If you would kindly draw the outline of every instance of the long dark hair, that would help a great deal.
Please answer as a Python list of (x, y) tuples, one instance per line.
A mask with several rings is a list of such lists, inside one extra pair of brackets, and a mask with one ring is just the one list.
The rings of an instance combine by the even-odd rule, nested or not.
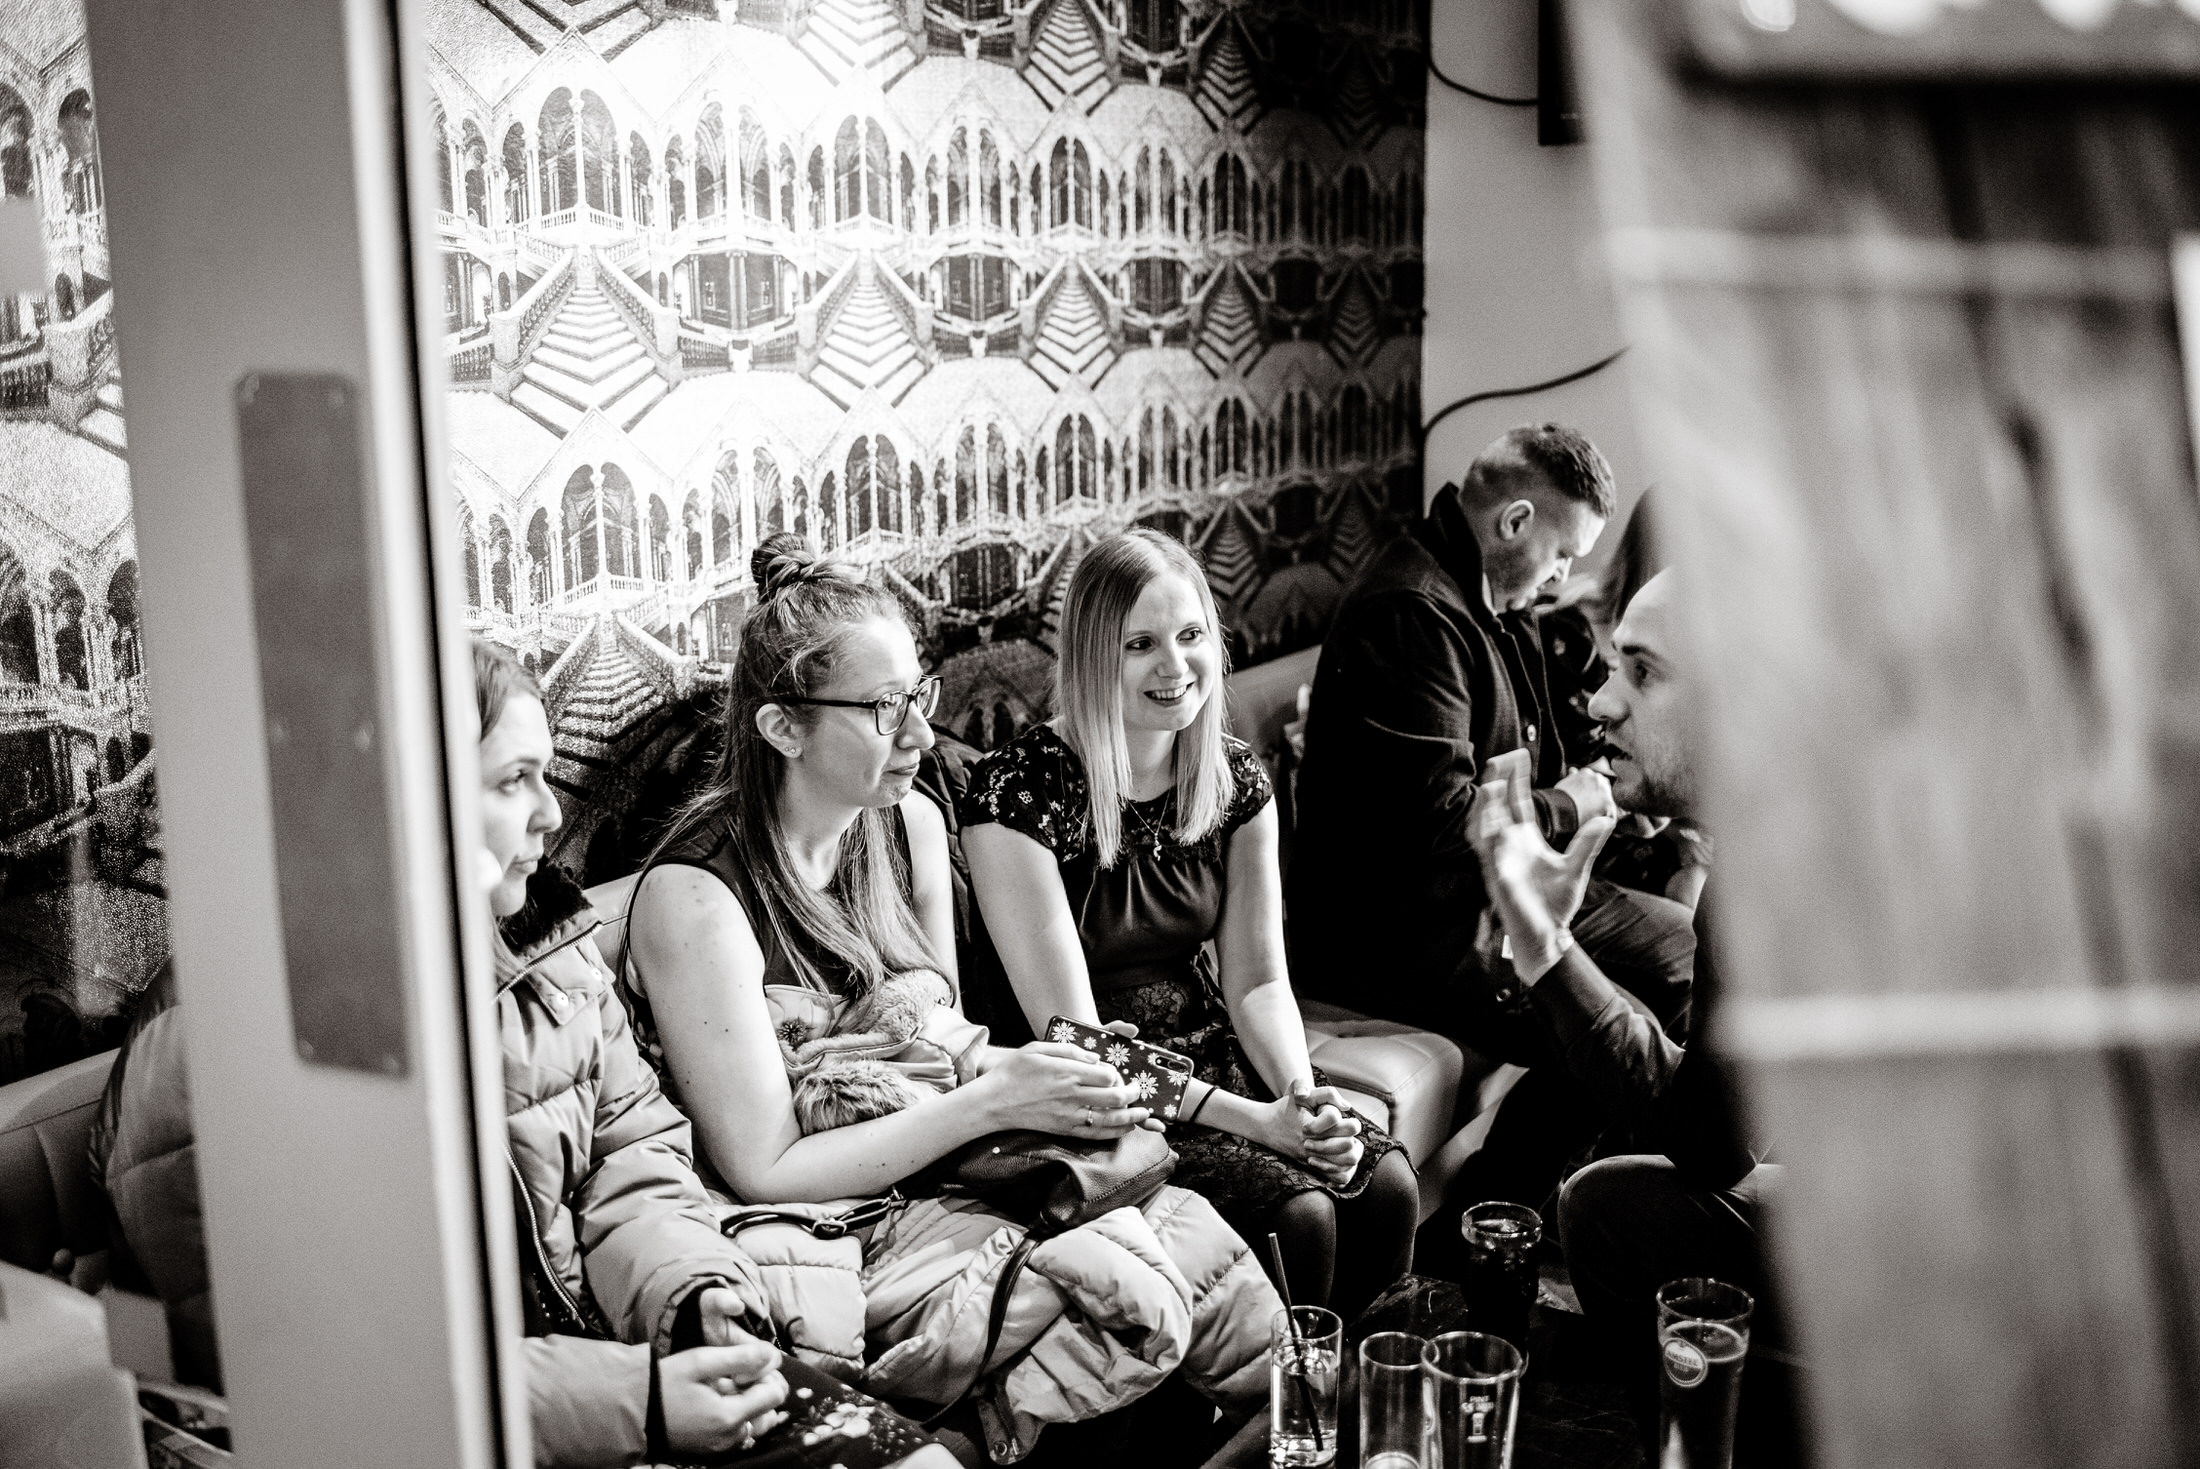
[[(766, 930), (805, 982), (854, 996), (891, 974), (941, 967), (908, 897), (908, 873), (902, 844), (893, 838), (885, 809), (864, 809), (842, 839), (836, 869), (837, 899), (808, 887), (794, 870), (780, 827), (779, 799), (786, 777), (785, 759), (757, 730), (757, 712), (789, 695), (808, 696), (829, 681), (851, 627), (876, 618), (907, 625), (901, 606), (887, 591), (863, 581), (844, 564), (818, 555), (802, 537), (784, 531), (766, 539), (750, 557), (758, 599), (743, 625), (722, 714), (722, 744), (712, 779), (675, 816), (652, 858), (706, 831), (721, 830), (734, 858), (732, 875), (751, 922)], [(809, 706), (781, 705), (789, 718), (806, 727), (818, 716)]]

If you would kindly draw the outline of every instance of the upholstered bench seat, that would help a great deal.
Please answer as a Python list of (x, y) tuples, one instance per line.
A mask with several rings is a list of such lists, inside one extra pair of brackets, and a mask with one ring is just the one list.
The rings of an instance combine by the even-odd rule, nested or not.
[[(1470, 1054), (1442, 1036), (1324, 1004), (1301, 1001), (1310, 1055), (1357, 1107), (1403, 1143), (1422, 1176), (1422, 1212), (1424, 1219), (1441, 1200), (1443, 1183), (1487, 1131), (1488, 1118), (1481, 1115), (1500, 1099), (1521, 1072)], [(625, 940), (625, 917), (636, 879), (630, 876), (589, 888), (587, 897), (606, 921), (596, 938), (606, 962), (616, 968)]]
[(104, 1086), (117, 1051), (107, 1051), (0, 1088), (0, 1260), (39, 1273), (49, 1268), (57, 1251), (65, 1249), (81, 1259), (108, 1248), (105, 1204), (90, 1176), (88, 1141)]

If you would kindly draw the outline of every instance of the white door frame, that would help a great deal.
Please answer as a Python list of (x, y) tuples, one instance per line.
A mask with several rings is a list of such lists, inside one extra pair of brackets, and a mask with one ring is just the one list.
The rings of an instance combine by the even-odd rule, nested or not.
[[(454, 895), (452, 829), (476, 829), (472, 691), (439, 425), (441, 308), (417, 0), (88, 0), (121, 350), (128, 363), (128, 426), (178, 985), (183, 1000), (215, 1309), (241, 1464), (477, 1467), (530, 1464), (503, 1150), (503, 1096), (483, 916)], [(365, 558), (373, 719), (360, 760), (381, 762), (381, 800), (359, 804), (343, 836), (302, 854), (281, 793), (298, 785), (272, 757), (253, 578), (270, 553), (248, 535), (237, 388), (248, 374), (339, 374), (359, 407), (358, 535), (323, 537), (318, 554)], [(393, 1075), (306, 1060), (293, 1026), (292, 986), (329, 979), (287, 972), (281, 886), (317, 860), (368, 863), (393, 877), (370, 917), (397, 934), (398, 973), (353, 978), (404, 1012)]]

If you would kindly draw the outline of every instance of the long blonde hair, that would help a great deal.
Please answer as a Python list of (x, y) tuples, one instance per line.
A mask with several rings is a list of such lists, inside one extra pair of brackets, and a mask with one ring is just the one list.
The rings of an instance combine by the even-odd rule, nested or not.
[[(863, 581), (847, 565), (819, 555), (799, 536), (782, 532), (765, 539), (750, 559), (758, 600), (745, 621), (723, 708), (723, 743), (712, 781), (675, 816), (657, 854), (723, 822), (734, 852), (733, 874), (753, 925), (769, 931), (804, 982), (856, 998), (891, 974), (942, 967), (906, 893), (909, 873), (886, 809), (865, 809), (842, 837), (836, 873), (843, 899), (839, 902), (808, 887), (796, 873), (782, 834), (777, 800), (785, 782), (786, 760), (757, 731), (756, 712), (785, 695), (808, 695), (829, 680), (849, 630), (869, 618), (906, 622), (892, 595)], [(785, 705), (789, 718), (805, 725), (817, 716), (805, 706)], [(820, 955), (838, 968), (845, 981), (820, 968)]]
[[(1181, 575), (1197, 591), (1210, 636), (1216, 640), (1221, 673), (1228, 672), (1228, 655), (1212, 593), (1200, 567), (1182, 543), (1151, 529), (1137, 528), (1100, 541), (1085, 554), (1072, 575), (1061, 622), (1059, 657), (1055, 672), (1055, 708), (1060, 712), (1064, 737), (1085, 766), (1092, 837), (1101, 868), (1112, 867), (1122, 852), (1122, 813), (1132, 782), (1122, 701), (1123, 631), (1127, 618), (1145, 589), (1164, 574)], [(1236, 794), (1224, 742), (1225, 690), (1212, 688), (1192, 726), (1177, 733), (1173, 757), (1176, 839), (1189, 845), (1219, 828)]]

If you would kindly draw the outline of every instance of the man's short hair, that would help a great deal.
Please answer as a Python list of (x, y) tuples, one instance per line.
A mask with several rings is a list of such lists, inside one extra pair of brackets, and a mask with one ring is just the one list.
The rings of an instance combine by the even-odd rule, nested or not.
[(1485, 493), (1503, 493), (1525, 487), (1524, 482), (1534, 478), (1548, 484), (1564, 498), (1589, 507), (1600, 519), (1609, 520), (1617, 511), (1617, 494), (1613, 473), (1601, 452), (1580, 432), (1563, 424), (1547, 422), (1517, 426), (1504, 434), (1478, 456), (1467, 472), (1467, 482)]

